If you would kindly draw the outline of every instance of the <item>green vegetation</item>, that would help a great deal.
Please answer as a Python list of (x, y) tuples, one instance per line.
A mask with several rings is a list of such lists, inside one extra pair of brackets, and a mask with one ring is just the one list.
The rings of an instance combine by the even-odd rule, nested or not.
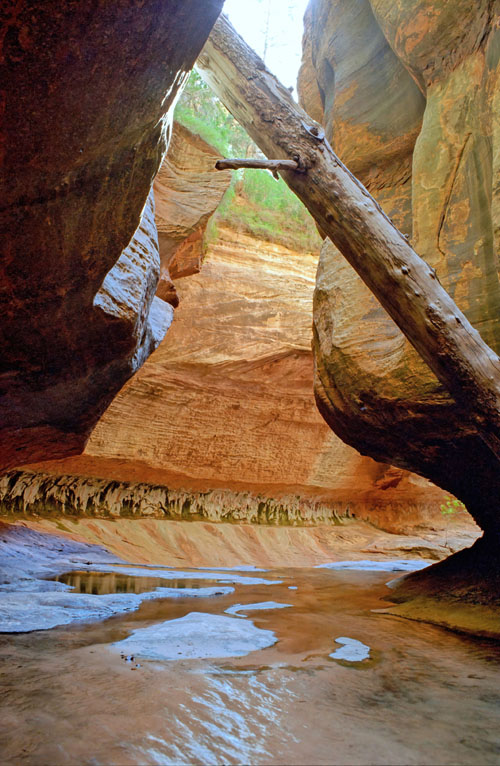
[[(281, 179), (277, 181), (269, 172), (256, 170), (234, 171), (231, 184), (207, 228), (206, 243), (216, 238), (219, 225), (226, 225), (235, 230), (303, 252), (313, 252), (319, 250), (321, 241), (312, 218), (299, 200)], [(196, 73), (192, 73), (176, 108), (175, 119), (193, 132), (198, 134), (226, 157), (261, 157), (261, 153), (248, 135)]]
[(446, 519), (446, 537), (445, 544), (448, 545), (448, 534), (451, 520), (454, 520), (456, 515), (466, 513), (467, 509), (463, 502), (451, 496), (446, 496), (443, 503), (440, 506), (441, 513)]
[(445, 516), (453, 516), (458, 513), (466, 512), (466, 507), (463, 502), (457, 499), (450, 496), (447, 496), (444, 503), (440, 505), (441, 513)]
[(215, 148), (224, 156), (249, 156), (250, 149), (256, 146), (248, 135), (212, 92), (197, 73), (193, 70), (176, 107), (175, 116), (176, 120), (193, 132), (198, 134)]

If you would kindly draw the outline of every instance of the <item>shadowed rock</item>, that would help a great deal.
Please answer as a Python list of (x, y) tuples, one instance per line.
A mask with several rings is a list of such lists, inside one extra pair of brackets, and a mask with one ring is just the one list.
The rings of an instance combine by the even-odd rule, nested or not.
[[(498, 151), (498, 111), (498, 2), (452, 3), (447, 0), (417, 0), (407, 3), (378, 0), (356, 2), (314, 0), (310, 5), (303, 70), (305, 106), (310, 101), (311, 81), (315, 81), (322, 96), (325, 128), (339, 156), (370, 190), (402, 232), (409, 234), (413, 248), (434, 268), (443, 285), (492, 349), (499, 350), (500, 291), (497, 270), (499, 212), (498, 201)], [(325, 242), (320, 259), (314, 302), (314, 345), (317, 402), (325, 419), (343, 440), (374, 458), (422, 474), (461, 499), (484, 530), (497, 537), (500, 476), (497, 460), (472, 428), (465, 426), (465, 417), (362, 282), (329, 241)]]
[(0, 139), (2, 162), (1, 190), (2, 264), (0, 298), (2, 360), (0, 374), (0, 462), (4, 467), (44, 457), (59, 458), (82, 450), (91, 427), (122, 385), (158, 344), (171, 320), (171, 308), (155, 296), (160, 264), (150, 188), (168, 142), (168, 113), (221, 8), (223, 0), (172, 0), (139, 4), (130, 0), (92, 5), (51, 0), (42, 4), (24, 0), (7, 9), (2, 17), (3, 44), (0, 73), (5, 114)]

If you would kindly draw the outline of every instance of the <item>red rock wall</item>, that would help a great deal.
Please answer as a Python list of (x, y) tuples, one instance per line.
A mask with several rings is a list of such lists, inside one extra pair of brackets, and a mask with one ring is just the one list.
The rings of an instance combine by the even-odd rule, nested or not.
[(171, 320), (172, 308), (154, 295), (159, 274), (159, 255), (150, 188), (169, 138), (168, 114), (179, 88), (204, 43), (221, 8), (222, 0), (159, 0), (143, 3), (127, 0), (88, 3), (22, 0), (5, 5), (1, 14), (0, 101), (4, 115), (0, 131), (2, 260), (0, 286), (0, 345), (2, 352), (0, 375), (0, 464), (4, 467), (36, 459), (60, 457), (81, 452), (90, 430), (121, 386), (159, 342)]
[[(137, 499), (143, 496), (145, 483), (156, 486), (150, 492), (178, 490), (196, 516), (196, 509), (212, 518), (312, 523), (333, 521), (336, 515), (356, 514), (394, 530), (439, 520), (442, 493), (423, 479), (363, 457), (336, 437), (318, 414), (313, 397), (313, 366), (311, 350), (311, 312), (318, 253), (304, 253), (218, 223), (207, 244), (199, 274), (174, 280), (180, 303), (167, 337), (138, 373), (125, 385), (96, 426), (81, 457), (30, 466), (44, 473), (63, 474), (62, 485), (75, 487), (86, 496), (90, 492), (85, 477), (134, 483)], [(197, 137), (178, 127), (182, 142), (173, 139), (166, 166), (173, 188), (171, 195), (161, 172), (157, 210), (159, 231), (169, 232), (169, 242), (182, 251), (182, 239), (205, 225), (208, 210), (217, 206), (224, 174), (213, 171), (213, 152)], [(238, 195), (233, 203), (238, 207), (246, 202)], [(91, 503), (98, 506), (99, 486)], [(206, 165), (211, 155), (212, 170)]]
[[(322, 100), (323, 120), (333, 146), (352, 171), (357, 174), (403, 232), (408, 234), (416, 250), (435, 268), (440, 280), (488, 343), (499, 351), (500, 288), (497, 269), (499, 216), (498, 85), (500, 38), (498, 1), (414, 0), (408, 3), (383, 0), (312, 0), (308, 10), (302, 78), (304, 104), (317, 107), (314, 84)], [(421, 473), (462, 499), (485, 529), (497, 530), (500, 477), (497, 463), (477, 435), (466, 430), (456, 405), (335, 248), (327, 241), (321, 254), (314, 304), (316, 390), (319, 406), (328, 423), (344, 440), (373, 457)]]

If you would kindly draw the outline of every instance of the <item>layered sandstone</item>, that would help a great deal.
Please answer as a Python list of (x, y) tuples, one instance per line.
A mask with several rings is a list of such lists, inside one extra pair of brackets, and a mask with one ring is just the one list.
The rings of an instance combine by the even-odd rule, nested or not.
[(90, 430), (118, 390), (157, 345), (173, 317), (171, 307), (155, 295), (160, 266), (151, 187), (168, 141), (168, 115), (178, 90), (205, 41), (222, 5), (222, 0), (173, 0), (143, 4), (127, 0), (116, 3), (79, 4), (50, 0), (43, 4), (22, 0), (2, 14), (2, 54), (0, 72), (5, 117), (0, 137), (3, 172), (1, 180), (2, 269), (0, 295), (2, 364), (0, 406), (0, 462), (3, 467), (33, 460), (80, 453)]
[[(68, 475), (60, 483), (88, 500), (89, 513), (105, 514), (102, 504), (106, 492), (131, 499), (122, 507), (117, 500), (114, 514), (147, 515), (142, 505), (165, 517), (169, 496), (184, 509), (184, 517), (294, 524), (335, 523), (336, 518), (354, 515), (371, 520), (393, 531), (439, 520), (442, 494), (426, 481), (404, 471), (375, 463), (341, 442), (318, 415), (312, 394), (311, 315), (317, 254), (299, 252), (220, 224), (207, 247), (200, 273), (175, 282), (180, 301), (172, 327), (162, 344), (117, 396), (92, 433), (83, 456), (33, 467), (39, 471)], [(85, 477), (97, 477), (106, 481), (90, 485)], [(111, 481), (136, 484), (117, 488)], [(25, 495), (21, 478), (20, 496)]]
[[(499, 213), (498, 90), (500, 35), (498, 24), (500, 6), (497, 0), (474, 3), (443, 0), (415, 0), (411, 2), (312, 0), (309, 6), (301, 80), (305, 107), (317, 108), (314, 85), (320, 95), (327, 135), (340, 157), (364, 183), (416, 249), (436, 271), (441, 282), (487, 342), (498, 351), (500, 291), (497, 269)], [(422, 474), (462, 499), (483, 528), (496, 535), (500, 474), (496, 460), (478, 436), (465, 427), (456, 405), (332, 244), (326, 241), (321, 254), (314, 303), (314, 345), (317, 401), (326, 420), (344, 440), (373, 457)]]
[[(309, 567), (334, 561), (372, 559), (381, 563), (391, 559), (426, 559), (429, 563), (443, 558), (452, 549), (461, 548), (475, 536), (474, 531), (465, 531), (456, 525), (444, 533), (420, 530), (420, 536), (395, 535), (376, 529), (366, 522), (350, 520), (341, 524), (310, 526), (257, 525), (244, 523), (214, 523), (205, 518), (201, 524), (173, 518), (166, 524), (159, 514), (155, 517), (105, 519), (101, 518), (76, 516), (73, 508), (68, 508), (68, 513), (63, 518), (59, 513), (53, 518), (46, 512), (38, 517), (33, 515), (0, 521), (3, 542), (11, 543), (9, 551), (14, 561), (19, 558), (19, 546), (11, 544), (24, 535), (33, 551), (33, 537), (37, 538), (37, 559), (45, 541), (50, 544), (52, 534), (56, 535), (57, 548), (61, 548), (61, 537), (101, 546), (125, 561), (153, 565), (201, 567), (239, 567), (243, 566), (276, 567)], [(88, 552), (84, 552), (85, 560), (89, 558)]]
[[(313, 398), (313, 367), (311, 349), (312, 302), (320, 239), (309, 238), (316, 250), (304, 252), (304, 237), (294, 233), (279, 211), (264, 211), (245, 196), (244, 184), (233, 185), (230, 204), (215, 216), (208, 239), (202, 239), (208, 221), (229, 183), (229, 174), (213, 170), (218, 153), (198, 136), (176, 123), (169, 151), (154, 186), (163, 273), (156, 293), (168, 299), (180, 298), (175, 320), (165, 340), (113, 401), (96, 426), (82, 456), (29, 466), (39, 473), (13, 473), (2, 479), (4, 506), (21, 512), (93, 515), (202, 519), (263, 523), (309, 524), (330, 523), (353, 516), (369, 519), (391, 531), (403, 531), (421, 523), (440, 524), (442, 493), (428, 482), (401, 469), (380, 465), (342, 443), (319, 416)], [(266, 227), (252, 221), (266, 213)], [(171, 269), (175, 288), (166, 270)]]
[(175, 121), (169, 150), (154, 181), (155, 215), (158, 234), (161, 270), (156, 296), (177, 304), (173, 280), (199, 273), (204, 253), (203, 240), (209, 218), (217, 207), (230, 183), (229, 171), (214, 172), (214, 164), (221, 156), (211, 145), (179, 123)]

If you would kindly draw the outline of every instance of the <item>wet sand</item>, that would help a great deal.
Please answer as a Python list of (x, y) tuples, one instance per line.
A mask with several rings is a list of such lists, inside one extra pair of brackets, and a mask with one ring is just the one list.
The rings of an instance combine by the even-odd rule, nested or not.
[[(0, 663), (2, 686), (0, 747), (5, 763), (22, 764), (203, 764), (468, 764), (500, 764), (500, 646), (492, 642), (461, 636), (442, 629), (371, 612), (381, 606), (391, 574), (381, 572), (282, 567), (257, 575), (272, 584), (234, 584), (234, 592), (211, 598), (181, 598), (146, 601), (135, 611), (99, 622), (0, 637)], [(230, 619), (251, 622), (259, 629), (275, 632), (276, 644), (238, 658), (128, 661), (110, 647), (136, 630), (195, 612), (228, 616), (225, 610), (237, 604), (255, 604), (270, 601), (292, 604), (289, 608), (246, 611)], [(369, 646), (369, 658), (358, 662), (331, 659), (339, 637), (353, 639)]]

